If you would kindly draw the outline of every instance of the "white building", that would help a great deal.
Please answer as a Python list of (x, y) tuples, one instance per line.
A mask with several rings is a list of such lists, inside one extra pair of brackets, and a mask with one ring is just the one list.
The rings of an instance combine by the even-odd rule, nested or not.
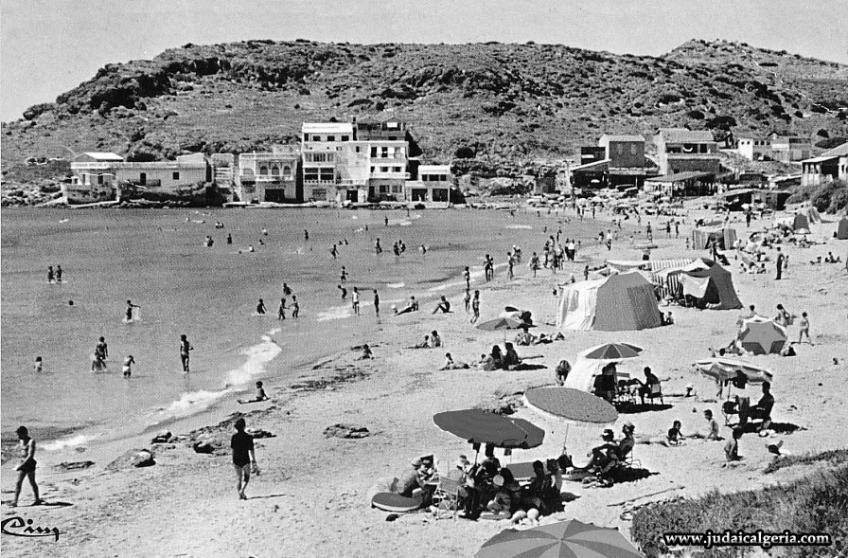
[(297, 174), (300, 157), (299, 149), (293, 146), (274, 146), (270, 152), (253, 152), (240, 155), (238, 162), (238, 193), (240, 201), (249, 203), (254, 202), (292, 202), (298, 200), (297, 183)]
[(450, 190), (453, 185), (453, 176), (451, 173), (449, 165), (420, 165), (418, 169), (418, 180), (414, 181), (407, 181), (406, 186), (406, 200), (413, 202), (441, 202), (448, 203), (450, 200)]
[(741, 137), (738, 139), (737, 150), (740, 156), (752, 161), (757, 161), (761, 160), (765, 157), (769, 157), (771, 153), (771, 147), (769, 141), (765, 139), (756, 137)]
[(117, 165), (123, 163), (124, 158), (114, 153), (104, 152), (85, 152), (76, 157), (70, 165), (73, 176), (70, 183), (61, 184), (62, 193), (69, 203), (90, 203), (114, 199), (117, 186), (117, 177), (116, 173)]
[(303, 200), (308, 201), (337, 201), (337, 180), (336, 169), (337, 153), (344, 142), (351, 142), (354, 138), (354, 131), (352, 123), (302, 123), (301, 150), (303, 181)]

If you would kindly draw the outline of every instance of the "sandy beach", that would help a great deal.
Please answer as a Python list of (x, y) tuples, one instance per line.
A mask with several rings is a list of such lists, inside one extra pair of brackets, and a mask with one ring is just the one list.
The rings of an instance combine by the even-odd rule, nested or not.
[[(435, 426), (432, 417), (437, 412), (479, 406), (489, 409), (507, 400), (519, 405), (515, 415), (529, 420), (546, 430), (544, 445), (530, 450), (515, 450), (510, 458), (496, 451), (503, 464), (558, 456), (565, 441), (571, 454), (580, 459), (599, 438), (601, 426), (570, 426), (566, 424), (519, 404), (528, 387), (553, 384), (553, 369), (560, 359), (573, 360), (579, 351), (602, 342), (626, 341), (645, 348), (632, 373), (649, 364), (661, 380), (668, 409), (621, 415), (613, 428), (618, 433), (626, 420), (635, 424), (637, 434), (659, 435), (680, 419), (685, 434), (703, 427), (702, 410), (711, 408), (723, 425), (714, 382), (693, 372), (691, 362), (709, 356), (708, 347), (724, 346), (733, 337), (739, 310), (713, 311), (671, 306), (675, 325), (632, 332), (572, 332), (553, 344), (518, 348), (521, 355), (538, 354), (545, 369), (525, 371), (439, 370), (446, 352), (467, 363), (516, 333), (477, 331), (463, 310), (461, 292), (448, 290), (454, 313), (432, 315), (435, 302), (427, 299), (420, 312), (392, 317), (386, 307), (378, 328), (370, 305), (358, 319), (370, 325), (358, 342), (371, 344), (375, 360), (355, 360), (360, 352), (338, 345), (336, 354), (292, 371), (283, 358), (270, 361), (264, 386), (271, 400), (246, 406), (232, 401), (167, 427), (177, 438), (166, 444), (151, 444), (152, 433), (90, 447), (38, 454), (41, 495), (49, 503), (71, 504), (29, 507), (29, 487), (25, 487), (19, 509), (2, 506), (3, 519), (17, 515), (60, 530), (59, 540), (3, 537), (3, 553), (8, 556), (322, 556), (472, 556), (484, 541), (509, 526), (506, 520), (437, 519), (423, 510), (386, 522), (387, 513), (369, 507), (369, 492), (379, 480), (401, 475), (415, 456), (435, 454), (439, 470), (447, 470), (459, 454), (474, 455), (469, 444)], [(779, 302), (794, 313), (809, 312), (813, 345), (796, 345), (798, 357), (760, 356), (752, 359), (774, 371), (775, 421), (799, 427), (790, 433), (748, 434), (739, 442), (743, 465), (726, 470), (721, 443), (691, 440), (679, 448), (637, 444), (634, 456), (652, 476), (607, 488), (587, 488), (577, 482), (565, 482), (566, 510), (541, 519), (545, 523), (572, 518), (618, 529), (630, 539), (629, 510), (658, 499), (757, 488), (810, 474), (812, 467), (789, 467), (765, 476), (762, 471), (773, 458), (764, 445), (782, 440), (784, 449), (795, 454), (846, 447), (845, 376), (848, 372), (848, 283), (844, 264), (809, 265), (808, 261), (831, 251), (844, 259), (847, 244), (830, 238), (835, 225), (833, 216), (824, 216), (826, 222), (812, 226), (814, 236), (827, 242), (807, 249), (784, 245), (791, 261), (782, 281), (775, 281), (771, 264), (767, 275), (738, 274), (738, 261), (730, 260), (734, 284), (744, 307), (752, 304), (765, 316), (772, 317)], [(534, 279), (526, 264), (532, 251), (540, 249), (545, 237), (539, 229), (535, 245), (522, 245), (525, 257), (511, 282), (499, 268), (492, 283), (481, 284), (481, 320), (497, 317), (506, 304), (531, 310), (539, 332), (552, 333), (558, 299), (552, 290), (586, 262), (596, 266), (608, 258), (639, 259), (642, 253), (622, 237), (609, 251), (597, 243), (583, 244), (578, 264), (557, 275), (543, 269)], [(247, 426), (274, 434), (255, 442), (260, 475), (251, 479), (247, 501), (238, 501), (228, 441), (234, 412), (246, 413)], [(683, 244), (694, 219), (705, 212), (692, 209), (677, 238), (666, 239), (662, 218), (651, 218), (655, 233), (653, 258), (708, 256), (706, 251), (688, 251)], [(148, 468), (107, 468), (108, 464), (132, 448), (152, 449), (157, 464)], [(325, 437), (324, 429), (338, 423), (368, 428), (369, 436), (356, 439)], [(407, 349), (435, 328), (444, 340), (445, 349)], [(193, 440), (225, 439), (224, 450), (208, 455), (194, 453)], [(3, 464), (3, 501), (9, 500), (14, 481), (13, 463)], [(61, 462), (93, 460), (88, 469), (64, 471), (55, 467)], [(798, 339), (798, 326), (789, 327), (789, 339)], [(694, 387), (694, 397), (682, 397), (689, 383)], [(742, 235), (745, 222), (732, 223)]]

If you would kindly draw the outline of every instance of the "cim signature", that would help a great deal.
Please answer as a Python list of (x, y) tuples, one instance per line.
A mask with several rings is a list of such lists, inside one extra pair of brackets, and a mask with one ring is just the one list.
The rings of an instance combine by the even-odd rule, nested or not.
[(4, 534), (25, 537), (47, 537), (51, 536), (55, 537), (55, 541), (58, 541), (60, 532), (56, 527), (51, 528), (33, 527), (33, 520), (29, 519), (25, 520), (21, 517), (17, 516), (13, 516), (5, 519), (0, 524), (0, 530)]

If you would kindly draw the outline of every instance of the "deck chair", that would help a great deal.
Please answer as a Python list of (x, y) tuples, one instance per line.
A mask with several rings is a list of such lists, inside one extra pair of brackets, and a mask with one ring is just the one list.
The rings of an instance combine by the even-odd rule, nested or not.
[(432, 502), (435, 507), (434, 513), (438, 518), (442, 518), (447, 513), (451, 513), (452, 518), (455, 518), (459, 505), (459, 493), (461, 486), (461, 482), (446, 477), (440, 476), (438, 485), (432, 496)]

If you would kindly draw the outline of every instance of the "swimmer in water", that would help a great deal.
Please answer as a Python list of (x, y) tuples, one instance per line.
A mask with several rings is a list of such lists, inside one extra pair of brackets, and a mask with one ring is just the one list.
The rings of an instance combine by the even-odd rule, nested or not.
[(259, 298), (258, 303), (256, 307), (256, 313), (262, 315), (266, 314), (266, 308), (264, 304), (263, 298)]
[(285, 312), (286, 307), (287, 309), (286, 303), (286, 299), (281, 297), (281, 301), (278, 310), (278, 320), (284, 320), (286, 319)]
[(291, 296), (292, 292), (291, 288), (284, 282), (283, 285), (283, 292), (285, 296)]
[(337, 287), (341, 292), (341, 299), (344, 300), (346, 299), (347, 295), (347, 289), (341, 285), (337, 285)]
[(98, 343), (95, 348), (94, 353), (94, 358), (92, 362), (91, 370), (92, 372), (106, 369), (106, 364), (105, 362), (108, 357), (108, 347), (105, 341), (105, 338), (101, 336)]
[(62, 282), (63, 272), (61, 265), (58, 265), (56, 271), (56, 280), (57, 284)]
[(188, 373), (189, 371), (190, 357), (189, 353), (193, 348), (187, 339), (187, 337), (185, 334), (181, 334), (180, 339), (180, 355), (182, 366), (183, 372)]
[(304, 229), (304, 240), (308, 241), (309, 239), (309, 235), (308, 230)]
[(35, 360), (34, 369), (36, 373), (39, 373), (43, 371), (43, 360), (41, 356), (37, 356)]
[(125, 321), (129, 322), (133, 320), (133, 308), (141, 308), (141, 306), (133, 304), (131, 300), (127, 300), (127, 306), (125, 312)]
[(228, 233), (226, 242), (227, 242), (228, 245), (232, 245), (233, 241), (232, 242), (232, 237), (230, 233)]
[(48, 266), (47, 279), (49, 284), (50, 283), (54, 283), (54, 273), (53, 266)]

